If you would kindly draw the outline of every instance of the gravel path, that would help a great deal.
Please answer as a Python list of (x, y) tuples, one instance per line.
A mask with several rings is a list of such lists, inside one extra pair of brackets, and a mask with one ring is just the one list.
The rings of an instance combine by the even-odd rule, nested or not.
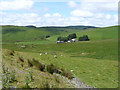
[(84, 83), (79, 80), (80, 79), (76, 77), (72, 79), (71, 80), (64, 76), (62, 76), (59, 74), (54, 73), (54, 75), (59, 76), (57, 77), (61, 78), (61, 80), (64, 80), (67, 84), (68, 82), (68, 86), (73, 86), (75, 88), (93, 88), (91, 86)]
[(71, 81), (73, 84), (74, 82), (75, 88), (91, 88), (91, 86), (89, 85), (87, 85), (82, 82), (77, 78), (73, 78)]

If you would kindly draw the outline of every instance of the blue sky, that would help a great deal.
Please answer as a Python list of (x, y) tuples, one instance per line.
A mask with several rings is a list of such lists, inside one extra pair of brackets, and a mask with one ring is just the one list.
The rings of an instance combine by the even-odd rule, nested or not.
[(111, 26), (119, 24), (118, 23), (118, 2), (119, 0), (79, 0), (69, 1), (71, 0), (59, 0), (61, 1), (55, 0), (43, 0), (45, 1), (39, 0), (1, 0), (0, 3), (1, 8), (0, 9), (0, 15), (2, 18), (1, 25), (15, 25), (24, 26), (28, 25), (43, 26), (60, 26), (79, 25), (86, 25), (104, 27)]

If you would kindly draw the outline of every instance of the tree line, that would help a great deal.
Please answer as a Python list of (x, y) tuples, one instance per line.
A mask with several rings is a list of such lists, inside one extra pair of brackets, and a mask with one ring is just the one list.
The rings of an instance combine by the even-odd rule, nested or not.
[[(66, 37), (61, 37), (60, 35), (57, 39), (57, 41), (62, 41), (66, 42), (73, 39), (76, 39), (77, 37), (76, 33), (72, 33), (74, 34), (70, 34)], [(83, 36), (78, 38), (78, 41), (89, 41), (90, 39), (89, 40), (88, 35), (83, 35)]]

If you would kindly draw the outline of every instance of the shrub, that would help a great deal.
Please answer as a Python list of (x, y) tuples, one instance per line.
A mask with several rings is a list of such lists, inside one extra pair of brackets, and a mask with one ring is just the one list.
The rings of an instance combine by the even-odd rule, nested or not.
[(14, 56), (14, 53), (16, 53), (12, 50), (8, 50), (10, 51), (7, 51), (6, 55), (8, 56), (9, 55)]
[(31, 71), (29, 72), (30, 78), (30, 82), (34, 81), (33, 80), (33, 76)]
[(55, 78), (56, 82), (60, 83), (60, 79), (58, 75), (57, 77), (55, 74)]
[(4, 65), (2, 65), (2, 72), (5, 73), (6, 71)]
[(2, 78), (2, 87), (5, 88), (9, 88), (10, 86), (9, 81), (9, 77), (5, 74)]
[(12, 84), (9, 83), (13, 83), (18, 80), (15, 79), (15, 71), (10, 72), (6, 71), (3, 76), (2, 79), (2, 84), (3, 88), (11, 88)]
[(47, 35), (46, 38), (49, 38), (50, 36), (51, 35)]
[(47, 66), (47, 71), (52, 74), (54, 73), (58, 73), (59, 70), (58, 67), (57, 67), (52, 64), (48, 65)]
[(15, 71), (12, 71), (10, 75), (10, 81), (8, 81), (12, 83), (16, 81), (15, 76)]
[(46, 88), (46, 89), (50, 88), (49, 82), (44, 79), (42, 81), (41, 88)]
[(28, 58), (28, 66), (33, 67), (32, 60), (31, 62)]
[(33, 58), (33, 62), (36, 67), (41, 71), (44, 71), (45, 67), (46, 66)]
[(72, 79), (72, 73), (71, 72), (66, 70), (61, 70), (63, 71), (62, 74), (64, 76), (68, 78), (68, 79)]
[(25, 88), (30, 88), (28, 84), (29, 84), (29, 80), (28, 76), (25, 76)]

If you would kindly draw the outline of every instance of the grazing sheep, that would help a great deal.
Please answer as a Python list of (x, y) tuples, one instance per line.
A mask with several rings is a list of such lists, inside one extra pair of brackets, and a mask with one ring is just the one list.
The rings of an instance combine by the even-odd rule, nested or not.
[(20, 46), (23, 48), (25, 48), (25, 46)]
[(57, 58), (56, 54), (55, 56), (54, 54), (54, 58)]
[(85, 53), (82, 53), (83, 56)]
[(74, 70), (71, 70), (72, 73)]
[(47, 55), (47, 51), (45, 54)]
[(42, 53), (40, 53), (40, 56), (42, 56)]

